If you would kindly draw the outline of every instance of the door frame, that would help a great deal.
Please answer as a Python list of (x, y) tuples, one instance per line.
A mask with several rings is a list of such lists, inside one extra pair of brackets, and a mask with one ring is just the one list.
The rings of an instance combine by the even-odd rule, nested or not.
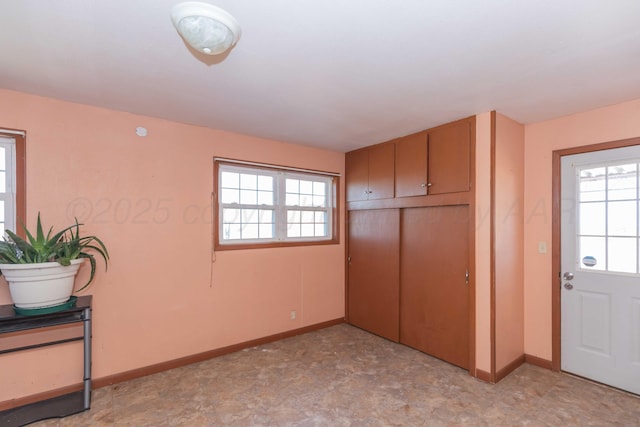
[(579, 154), (625, 147), (640, 145), (640, 137), (626, 139), (556, 150), (552, 151), (552, 265), (550, 283), (551, 281), (552, 313), (552, 358), (551, 365), (553, 371), (560, 371), (561, 365), (561, 237), (561, 158), (568, 155)]

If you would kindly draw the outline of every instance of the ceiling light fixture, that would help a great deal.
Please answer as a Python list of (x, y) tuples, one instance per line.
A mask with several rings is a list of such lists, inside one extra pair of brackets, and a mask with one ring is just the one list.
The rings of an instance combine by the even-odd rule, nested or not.
[(210, 4), (198, 2), (183, 2), (174, 6), (171, 15), (172, 21), (177, 30), (186, 42), (198, 51), (208, 55), (216, 55), (224, 52), (236, 44), (241, 35), (241, 29), (235, 18), (224, 10)]

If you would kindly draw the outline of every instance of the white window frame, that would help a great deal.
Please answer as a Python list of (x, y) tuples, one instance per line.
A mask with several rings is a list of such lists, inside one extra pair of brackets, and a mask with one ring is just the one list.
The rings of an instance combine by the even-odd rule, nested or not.
[[(219, 161), (217, 165), (217, 186), (216, 191), (217, 197), (216, 246), (221, 249), (260, 245), (270, 246), (279, 245), (296, 245), (330, 243), (334, 243), (336, 238), (334, 213), (336, 208), (336, 186), (334, 174), (308, 171), (263, 165)], [(273, 205), (264, 204), (252, 205), (237, 203), (224, 203), (222, 199), (223, 193), (221, 176), (223, 172), (243, 173), (273, 177)], [(265, 238), (225, 239), (224, 216), (224, 208), (231, 209), (250, 209), (273, 210), (273, 237)], [(286, 205), (286, 183), (287, 179), (303, 180), (324, 183), (326, 192), (324, 199), (324, 206), (312, 206)], [(324, 236), (310, 236), (292, 237), (288, 236), (289, 221), (288, 216), (291, 210), (302, 211), (324, 212)]]
[(5, 191), (0, 193), (0, 200), (4, 202), (4, 228), (16, 232), (16, 143), (15, 138), (0, 135), (0, 147), (5, 149), (5, 164), (0, 166), (0, 168), (4, 168), (5, 176)]

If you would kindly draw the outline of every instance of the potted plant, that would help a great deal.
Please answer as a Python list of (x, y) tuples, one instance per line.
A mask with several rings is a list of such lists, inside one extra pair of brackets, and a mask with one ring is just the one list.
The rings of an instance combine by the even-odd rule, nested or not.
[(39, 214), (38, 214), (35, 236), (22, 224), (26, 239), (20, 237), (10, 230), (6, 230), (4, 238), (0, 242), (0, 272), (8, 282), (11, 296), (16, 308), (27, 310), (34, 310), (62, 305), (69, 302), (74, 289), (75, 275), (85, 259), (89, 260), (91, 269), (89, 279), (78, 291), (85, 289), (90, 285), (94, 278), (97, 264), (95, 254), (99, 254), (104, 261), (106, 270), (109, 259), (108, 252), (103, 242), (96, 236), (80, 236), (80, 224), (76, 219), (74, 224), (54, 234), (52, 226), (45, 236)]

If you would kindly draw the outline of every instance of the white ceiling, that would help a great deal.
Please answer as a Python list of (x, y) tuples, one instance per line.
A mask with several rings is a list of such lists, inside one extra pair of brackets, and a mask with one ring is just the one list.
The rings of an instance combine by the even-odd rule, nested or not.
[(0, 0), (0, 87), (245, 134), (344, 151), (398, 137), (476, 113), (495, 110), (525, 124), (629, 100), (640, 98), (640, 0), (207, 0), (234, 15), (244, 32), (236, 47), (222, 57), (208, 57), (188, 49), (171, 24), (170, 10), (180, 0)]

